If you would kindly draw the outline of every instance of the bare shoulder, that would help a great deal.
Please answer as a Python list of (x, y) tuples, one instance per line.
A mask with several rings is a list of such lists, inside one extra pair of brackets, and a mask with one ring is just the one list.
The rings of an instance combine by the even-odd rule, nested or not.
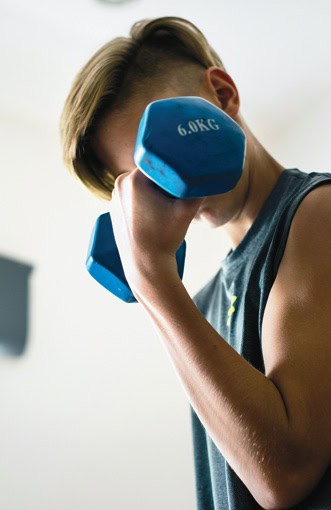
[(331, 263), (331, 182), (319, 186), (310, 191), (304, 198), (299, 205), (293, 217), (279, 272), (289, 271), (295, 276), (296, 269), (302, 271), (303, 267), (307, 264), (310, 269), (317, 269), (323, 259), (328, 267)]
[[(300, 204), (298, 209), (307, 213), (309, 212), (313, 212), (318, 214), (322, 214), (326, 212), (330, 212), (331, 208), (331, 182), (327, 182), (320, 184), (316, 187), (311, 190), (305, 197)], [(294, 220), (296, 216), (295, 214)]]

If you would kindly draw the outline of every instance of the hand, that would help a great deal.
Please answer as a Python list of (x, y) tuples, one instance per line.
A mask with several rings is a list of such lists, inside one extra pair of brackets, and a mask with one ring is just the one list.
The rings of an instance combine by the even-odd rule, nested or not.
[(110, 206), (110, 211), (115, 238), (125, 275), (132, 290), (141, 280), (141, 276), (146, 276), (150, 272), (156, 275), (162, 259), (162, 267), (168, 266), (177, 273), (176, 252), (183, 240), (190, 224), (194, 217), (203, 199), (180, 199), (168, 197), (161, 192), (152, 181), (145, 176), (137, 167), (132, 171), (123, 173), (116, 178)]

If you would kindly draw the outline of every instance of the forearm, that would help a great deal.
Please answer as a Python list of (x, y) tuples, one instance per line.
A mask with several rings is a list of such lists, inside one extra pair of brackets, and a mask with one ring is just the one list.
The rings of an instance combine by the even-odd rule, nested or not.
[(290, 470), (293, 448), (284, 403), (279, 392), (273, 382), (247, 362), (221, 337), (201, 314), (191, 299), (177, 273), (172, 270), (159, 270), (143, 278), (135, 292), (137, 298), (151, 319), (168, 352), (189, 400), (214, 443), (246, 486), (261, 505), (265, 502), (272, 501), (276, 493), (283, 490), (286, 477)]

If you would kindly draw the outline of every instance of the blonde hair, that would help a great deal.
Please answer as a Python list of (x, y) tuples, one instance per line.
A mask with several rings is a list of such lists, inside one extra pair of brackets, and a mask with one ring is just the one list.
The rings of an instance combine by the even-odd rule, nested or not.
[[(110, 201), (115, 179), (109, 170), (104, 167), (92, 148), (93, 135), (103, 117), (109, 112), (119, 110), (124, 101), (132, 100), (142, 94), (150, 93), (154, 85), (165, 84), (165, 75), (169, 85), (169, 76), (177, 76), (181, 90), (187, 89), (189, 96), (192, 84), (187, 72), (181, 79), (182, 66), (177, 66), (179, 62), (194, 66), (195, 74), (197, 66), (206, 69), (213, 65), (225, 70), (221, 60), (199, 29), (192, 23), (182, 18), (169, 16), (153, 19), (145, 19), (135, 22), (129, 32), (130, 37), (117, 37), (106, 43), (92, 56), (75, 77), (60, 118), (60, 133), (64, 165), (94, 194), (100, 198)], [(173, 69), (169, 74), (169, 67)]]

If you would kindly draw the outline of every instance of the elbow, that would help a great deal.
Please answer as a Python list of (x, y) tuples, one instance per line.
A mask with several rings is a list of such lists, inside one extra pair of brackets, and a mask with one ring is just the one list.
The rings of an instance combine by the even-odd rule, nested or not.
[(284, 510), (293, 507), (293, 494), (289, 494), (282, 486), (282, 489), (269, 487), (257, 496), (255, 498), (258, 504), (265, 510)]
[(289, 495), (279, 491), (269, 491), (261, 497), (257, 498), (257, 501), (263, 510), (284, 510), (292, 508), (295, 503), (293, 503), (293, 494)]
[(315, 485), (310, 478), (309, 482), (301, 473), (295, 472), (297, 473), (285, 473), (278, 481), (271, 484), (260, 494), (257, 501), (264, 510), (284, 510), (293, 508), (297, 504), (302, 503), (305, 498), (309, 496)]
[(265, 473), (262, 480), (258, 481), (255, 479), (254, 489), (252, 486), (250, 489), (252, 495), (263, 510), (281, 510), (290, 508), (297, 502), (293, 500), (293, 485), (290, 481), (290, 476), (282, 474), (276, 478), (269, 476)]

